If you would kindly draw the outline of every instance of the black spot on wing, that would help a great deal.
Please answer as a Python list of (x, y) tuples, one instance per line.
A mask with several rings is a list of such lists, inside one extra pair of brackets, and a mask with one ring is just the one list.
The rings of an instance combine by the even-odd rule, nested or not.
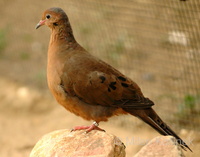
[(114, 90), (116, 90), (116, 85), (115, 87), (116, 82), (111, 82), (109, 85), (109, 87), (113, 89)]
[(105, 83), (103, 82), (107, 79), (103, 76), (98, 77), (101, 79), (101, 83)]
[(108, 88), (108, 92), (111, 92), (110, 88)]
[(121, 83), (122, 86), (125, 87), (129, 87), (129, 85), (125, 83)]
[(126, 81), (127, 79), (121, 76), (119, 76), (118, 79), (122, 81)]
[(58, 26), (58, 23), (53, 23), (54, 26)]
[(63, 81), (61, 79), (60, 86), (64, 91), (66, 93), (68, 93), (66, 89), (65, 88)]

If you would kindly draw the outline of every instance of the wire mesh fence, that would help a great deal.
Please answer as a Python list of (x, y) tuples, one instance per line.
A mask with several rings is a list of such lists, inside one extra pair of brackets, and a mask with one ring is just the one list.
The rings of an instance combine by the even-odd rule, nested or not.
[[(80, 25), (74, 27), (75, 35), (82, 44), (89, 51), (112, 64), (139, 84), (147, 97), (155, 101), (157, 105), (155, 107), (162, 115), (166, 119), (175, 125), (179, 124), (194, 129), (199, 128), (200, 118), (200, 69), (200, 30), (199, 32), (200, 2), (197, 0), (190, 0), (186, 1), (174, 0), (149, 0), (101, 1), (86, 0), (83, 4), (78, 1), (74, 2), (69, 2), (68, 6), (73, 8), (69, 12), (78, 18), (83, 18)], [(66, 9), (70, 10), (67, 6)]]
[[(15, 5), (9, 1), (1, 1), (0, 4), (5, 7), (1, 10), (1, 13), (13, 18), (2, 17), (3, 23), (0, 24), (0, 53), (1, 61), (0, 74), (3, 76), (8, 76), (13, 79), (25, 82), (28, 84), (33, 84), (42, 88), (46, 88), (45, 66), (46, 62), (46, 54), (43, 52), (47, 50), (49, 31), (44, 31), (39, 44), (37, 37), (34, 32), (34, 26), (44, 9), (54, 6), (62, 7), (67, 13), (71, 22), (77, 41), (90, 52), (95, 55), (111, 64), (139, 84), (144, 94), (155, 102), (155, 107), (162, 115), (166, 119), (175, 125), (180, 124), (193, 129), (198, 129), (200, 121), (200, 83), (199, 79), (200, 75), (200, 33), (199, 29), (200, 23), (200, 0), (187, 0), (185, 1), (177, 0), (103, 0), (99, 1), (91, 0), (58, 1), (49, 1), (49, 5), (44, 2), (35, 1), (30, 4), (21, 0), (17, 0), (20, 2), (16, 4), (15, 9), (23, 2), (26, 7), (16, 12), (11, 12), (9, 8)], [(10, 72), (4, 68), (12, 64), (14, 68), (10, 68)], [(28, 8), (33, 11), (29, 12), (22, 10)], [(31, 66), (33, 71), (29, 72)], [(27, 20), (22, 21), (21, 17)], [(21, 74), (23, 71), (23, 78)]]

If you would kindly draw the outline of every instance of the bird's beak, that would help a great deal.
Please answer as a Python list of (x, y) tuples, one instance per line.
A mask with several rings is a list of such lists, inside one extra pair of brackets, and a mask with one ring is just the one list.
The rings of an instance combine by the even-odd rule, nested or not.
[(46, 20), (40, 20), (38, 24), (36, 25), (35, 29), (37, 29), (41, 26), (44, 25)]

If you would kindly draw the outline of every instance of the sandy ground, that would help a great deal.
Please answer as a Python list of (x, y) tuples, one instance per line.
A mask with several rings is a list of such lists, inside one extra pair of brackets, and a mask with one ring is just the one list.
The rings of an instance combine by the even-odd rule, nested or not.
[[(0, 79), (1, 87), (6, 86), (7, 91), (1, 89), (0, 92), (1, 103), (0, 112), (0, 122), (1, 126), (0, 131), (0, 146), (1, 144), (0, 153), (0, 157), (24, 157), (29, 155), (33, 147), (38, 140), (45, 134), (55, 130), (64, 129), (70, 129), (74, 126), (79, 125), (88, 125), (92, 122), (87, 122), (76, 116), (70, 113), (56, 103), (48, 91), (42, 91), (34, 90), (6, 79)], [(113, 134), (117, 136), (123, 141), (126, 146), (127, 157), (133, 156), (143, 145), (154, 137), (158, 136), (159, 134), (139, 120), (131, 116), (121, 116), (110, 119), (108, 122), (101, 123), (100, 126), (106, 130), (106, 132)], [(182, 129), (179, 134), (186, 142), (190, 144), (191, 149), (193, 149), (194, 153), (186, 152), (188, 156), (195, 157), (199, 156), (200, 151), (199, 150), (200, 142), (199, 133), (193, 131)], [(8, 93), (9, 90), (9, 96), (5, 97)]]

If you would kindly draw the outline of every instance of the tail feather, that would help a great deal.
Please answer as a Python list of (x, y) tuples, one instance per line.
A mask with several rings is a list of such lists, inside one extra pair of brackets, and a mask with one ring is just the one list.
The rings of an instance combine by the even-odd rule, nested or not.
[(135, 116), (139, 118), (149, 125), (161, 134), (167, 136), (165, 135), (170, 135), (176, 138), (177, 139), (177, 143), (185, 150), (186, 150), (186, 148), (190, 150), (192, 153), (192, 151), (186, 143), (171, 129), (167, 124), (162, 121), (162, 120), (156, 113), (152, 108), (148, 108), (150, 109), (140, 110), (132, 110), (131, 112), (129, 108), (129, 111), (128, 111), (125, 109), (126, 111)]

